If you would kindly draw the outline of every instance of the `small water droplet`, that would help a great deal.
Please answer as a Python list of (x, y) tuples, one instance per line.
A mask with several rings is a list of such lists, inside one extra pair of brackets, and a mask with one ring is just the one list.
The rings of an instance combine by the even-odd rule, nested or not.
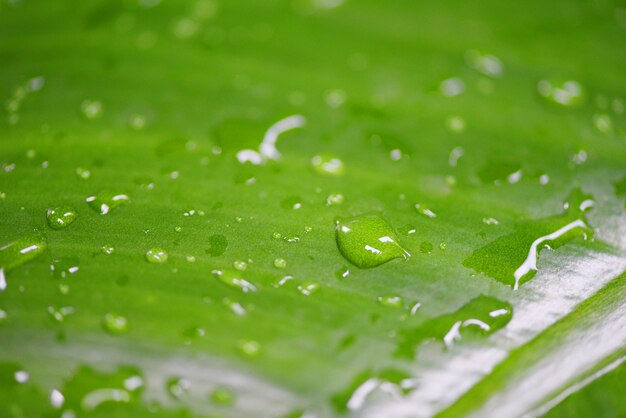
[(100, 249), (103, 254), (110, 255), (114, 253), (115, 251), (114, 247), (110, 245), (106, 244), (105, 244)]
[(237, 316), (242, 316), (246, 315), (247, 311), (246, 310), (239, 302), (232, 300), (228, 298), (223, 298), (222, 301), (223, 305), (227, 307)]
[(482, 221), (484, 224), (489, 225), (498, 225), (499, 223), (499, 221), (497, 219), (493, 218), (483, 218)]
[(59, 390), (55, 389), (53, 389), (50, 393), (49, 397), (50, 403), (51, 406), (55, 409), (60, 409), (63, 405), (65, 401), (65, 397), (64, 396)]
[(248, 265), (246, 261), (237, 260), (233, 262), (233, 266), (236, 270), (240, 271), (244, 271), (247, 269), (247, 265)]
[(425, 241), (420, 244), (420, 252), (426, 254), (431, 254), (433, 250), (434, 247), (432, 243), (427, 241)]
[(121, 206), (126, 205), (130, 201), (129, 197), (125, 194), (116, 194), (109, 192), (104, 191), (97, 195), (93, 195), (86, 198), (86, 201), (91, 208), (102, 215), (107, 215), (112, 210)]
[(389, 224), (378, 215), (367, 214), (336, 222), (336, 242), (341, 253), (348, 261), (361, 268), (370, 268), (378, 266), (391, 260), (399, 258), (408, 259), (410, 255), (398, 242), (397, 236)]
[(298, 210), (302, 208), (301, 198), (297, 196), (291, 196), (282, 200), (281, 205), (282, 209), (294, 210)]
[(47, 222), (49, 226), (53, 229), (62, 229), (68, 226), (75, 221), (78, 216), (77, 211), (72, 208), (65, 206), (61, 206), (63, 207), (58, 207), (47, 210)]
[(53, 319), (58, 322), (63, 322), (68, 315), (74, 314), (75, 310), (72, 306), (66, 306), (58, 308), (54, 306), (48, 306), (48, 312)]
[(339, 279), (341, 280), (346, 279), (349, 277), (350, 273), (350, 271), (348, 267), (346, 266), (342, 266), (335, 272), (335, 276)]
[(245, 279), (241, 276), (241, 272), (237, 271), (229, 270), (213, 270), (212, 274), (219, 279), (219, 281), (226, 285), (240, 290), (244, 293), (251, 293), (257, 290), (256, 286), (251, 283)]
[(287, 262), (285, 259), (281, 258), (276, 258), (274, 261), (274, 266), (277, 268), (283, 269), (287, 267)]
[(86, 100), (81, 103), (80, 107), (81, 111), (85, 118), (92, 120), (101, 117), (103, 112), (103, 106), (101, 102), (96, 100)]
[(168, 253), (164, 250), (160, 248), (155, 248), (148, 250), (145, 254), (145, 258), (147, 262), (161, 264), (166, 262), (168, 259)]
[(326, 202), (326, 206), (337, 205), (342, 204), (344, 201), (344, 197), (342, 194), (338, 193), (332, 193), (327, 197)]
[(103, 318), (103, 326), (105, 330), (109, 333), (114, 335), (126, 333), (128, 330), (128, 322), (126, 317), (113, 313), (106, 313)]
[(297, 286), (297, 290), (301, 293), (306, 296), (309, 296), (316, 292), (319, 288), (320, 287), (318, 283), (313, 281), (307, 280)]
[(386, 307), (400, 308), (404, 306), (404, 302), (400, 296), (394, 295), (389, 295), (385, 296), (381, 296), (377, 298), (379, 304)]
[(447, 247), (447, 243), (443, 242), (440, 242), (439, 247), (439, 249), (443, 251), (447, 250), (448, 246)]
[(468, 66), (489, 77), (501, 77), (503, 70), (503, 65), (499, 58), (490, 54), (482, 54), (481, 52), (474, 50), (468, 50), (465, 54), (465, 59)]
[(8, 314), (5, 310), (1, 309), (0, 310), (0, 325), (2, 325), (7, 322)]
[(312, 166), (315, 171), (321, 174), (324, 174), (337, 176), (345, 174), (345, 169), (343, 161), (333, 156), (327, 155), (317, 155), (312, 158), (311, 163)]
[[(462, 117), (456, 116), (449, 116), (446, 120), (446, 126), (449, 131), (455, 133), (460, 133), (464, 131), (466, 126), (466, 122), (465, 121)], [(461, 147), (456, 147), (459, 148)]]
[(23, 370), (19, 370), (14, 373), (14, 375), (15, 381), (20, 384), (24, 384), (24, 383), (28, 382), (29, 378), (30, 377), (28, 372)]
[(168, 393), (175, 399), (179, 399), (186, 395), (189, 391), (191, 387), (191, 383), (187, 379), (176, 377), (168, 379), (166, 383), (166, 388)]
[(416, 205), (415, 203), (415, 208), (418, 213), (429, 218), (436, 218), (437, 216), (434, 212), (424, 205), (419, 203), (417, 203)]
[(237, 342), (237, 348), (242, 355), (249, 357), (256, 357), (260, 354), (261, 348), (260, 344), (256, 340), (242, 339)]
[(87, 180), (91, 178), (91, 171), (87, 169), (79, 167), (75, 170), (77, 176), (82, 179), (85, 180)]
[(439, 86), (439, 90), (442, 95), (446, 97), (452, 97), (457, 96), (461, 94), (465, 91), (465, 82), (461, 78), (457, 77), (453, 77), (442, 81)]
[(577, 107), (581, 105), (585, 102), (585, 94), (581, 85), (576, 81), (570, 80), (562, 82), (554, 81), (542, 80), (538, 83), (537, 88), (539, 93), (544, 99), (550, 103), (566, 107)]

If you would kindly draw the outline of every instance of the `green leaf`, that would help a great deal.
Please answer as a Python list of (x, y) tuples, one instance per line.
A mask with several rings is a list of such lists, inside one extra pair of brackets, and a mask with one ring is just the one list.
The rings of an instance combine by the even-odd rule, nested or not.
[(0, 1), (0, 211), (0, 417), (92, 417), (467, 416), (567, 416), (578, 409), (602, 417), (618, 416), (626, 332), (624, 328), (626, 249), (625, 9), (610, 2), (472, 3), (355, 0), (186, 1)]

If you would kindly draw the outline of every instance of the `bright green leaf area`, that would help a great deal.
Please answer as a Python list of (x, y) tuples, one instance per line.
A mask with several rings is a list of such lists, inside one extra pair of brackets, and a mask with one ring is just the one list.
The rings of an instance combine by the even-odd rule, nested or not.
[[(496, 409), (512, 385), (534, 375), (537, 360), (559, 354), (559, 341), (578, 342), (599, 338), (583, 360), (572, 353), (570, 375), (558, 370), (533, 388), (530, 400), (510, 404), (519, 413), (531, 411), (617, 356), (626, 341), (624, 330), (600, 332), (604, 320), (624, 308), (622, 272), (626, 270), (626, 77), (626, 6), (609, 1), (437, 2), (354, 0), (179, 1), (125, 0), (87, 1), (0, 0), (0, 247), (0, 264), (7, 287), (0, 294), (0, 416), (14, 417), (109, 416), (272, 417), (289, 416), (400, 416), (398, 411), (456, 416)], [(595, 416), (616, 416), (612, 401), (623, 388), (608, 376), (599, 381), (608, 397)], [(356, 233), (341, 236), (338, 227), (365, 217)], [(585, 403), (595, 392), (593, 384), (566, 401)], [(379, 386), (362, 399), (352, 396), (369, 381)], [(568, 403), (550, 413), (569, 417)], [(278, 131), (275, 151), (267, 141)]]

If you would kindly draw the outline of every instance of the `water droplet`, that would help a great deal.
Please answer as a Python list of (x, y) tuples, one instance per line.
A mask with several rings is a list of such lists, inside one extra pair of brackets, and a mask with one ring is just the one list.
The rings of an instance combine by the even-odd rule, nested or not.
[(213, 404), (221, 406), (232, 406), (235, 400), (235, 395), (230, 389), (221, 387), (216, 389), (211, 393), (210, 398)]
[(370, 268), (378, 266), (391, 260), (399, 258), (408, 259), (411, 255), (399, 244), (395, 233), (389, 224), (378, 215), (367, 214), (336, 222), (336, 241), (341, 254), (350, 262), (360, 268)]
[(123, 316), (113, 313), (106, 313), (103, 318), (103, 326), (106, 331), (111, 334), (117, 335), (118, 334), (122, 334), (128, 331), (128, 323), (127, 319)]
[(222, 301), (223, 305), (227, 307), (237, 316), (242, 316), (246, 315), (247, 312), (245, 308), (238, 302), (232, 300), (228, 298), (224, 298)]
[(47, 248), (47, 244), (43, 236), (36, 235), (25, 237), (0, 247), (0, 291), (6, 289), (5, 271), (9, 271), (37, 257)]
[(392, 395), (395, 399), (399, 399), (406, 395), (414, 388), (416, 384), (415, 380), (408, 374), (404, 372), (392, 369), (387, 369), (376, 373), (368, 371), (359, 374), (345, 390), (333, 396), (331, 400), (334, 407), (339, 413), (343, 414), (349, 411), (356, 411), (362, 409), (370, 395), (377, 391), (383, 391)]
[(93, 195), (86, 198), (86, 201), (91, 208), (102, 215), (106, 215), (112, 210), (126, 204), (130, 201), (129, 197), (125, 194), (116, 194), (104, 191), (97, 196)]
[(24, 384), (24, 383), (28, 382), (29, 378), (30, 377), (28, 372), (23, 370), (19, 370), (14, 373), (14, 375), (15, 381), (20, 384)]
[(59, 308), (58, 308), (54, 306), (49, 306), (48, 308), (48, 312), (53, 319), (58, 322), (63, 322), (68, 315), (70, 315), (74, 314), (75, 310), (72, 306), (67, 306)]
[(145, 258), (147, 262), (161, 264), (166, 262), (168, 259), (168, 253), (164, 250), (160, 248), (155, 248), (148, 250), (145, 254)]
[(276, 281), (273, 285), (275, 288), (279, 288), (286, 284), (288, 282), (293, 280), (294, 278), (294, 277), (290, 275), (287, 275)]
[[(446, 126), (449, 131), (455, 133), (460, 133), (464, 131), (466, 125), (465, 121), (462, 117), (456, 116), (449, 116), (446, 120)], [(454, 149), (461, 148), (459, 147), (458, 147)], [(453, 166), (455, 165), (450, 164)]]
[(247, 268), (247, 262), (239, 260), (237, 260), (233, 262), (233, 266), (236, 270), (241, 271), (245, 271)]
[(0, 325), (2, 325), (7, 322), (8, 315), (6, 311), (2, 309), (0, 309)]
[(493, 218), (483, 218), (482, 221), (484, 224), (489, 225), (498, 225), (499, 223), (497, 219)]
[(349, 268), (346, 266), (342, 266), (335, 272), (335, 276), (339, 279), (341, 280), (346, 279), (349, 277), (350, 273)]
[(583, 88), (578, 82), (571, 80), (562, 82), (555, 81), (541, 80), (538, 84), (537, 88), (539, 93), (544, 99), (550, 103), (566, 107), (577, 107), (581, 105), (585, 102), (585, 94)]
[(418, 213), (429, 218), (436, 218), (437, 216), (434, 212), (424, 205), (419, 203), (417, 203), (416, 205), (415, 203), (415, 208)]
[(468, 66), (489, 77), (498, 77), (502, 75), (503, 69), (502, 63), (498, 57), (488, 54), (483, 54), (475, 50), (470, 50), (465, 53), (465, 59)]
[(324, 174), (337, 176), (345, 174), (345, 169), (343, 161), (333, 156), (327, 155), (317, 155), (312, 158), (311, 163), (312, 166), (315, 171), (321, 174)]
[(386, 307), (400, 308), (404, 306), (404, 302), (400, 296), (394, 295), (389, 295), (385, 296), (379, 296), (377, 299), (379, 304)]
[(611, 117), (607, 114), (601, 113), (603, 114), (595, 114), (592, 119), (594, 127), (600, 132), (605, 134), (609, 134), (613, 132), (613, 122)]
[(218, 278), (220, 282), (228, 286), (239, 289), (244, 293), (254, 292), (258, 289), (254, 285), (242, 277), (240, 271), (224, 270), (213, 270), (212, 274)]
[(564, 205), (565, 213), (561, 215), (532, 221), (521, 222), (516, 225), (515, 232), (501, 237), (485, 246), (474, 251), (472, 255), (463, 262), (464, 266), (471, 268), (477, 272), (486, 274), (491, 277), (516, 289), (523, 283), (531, 279), (537, 271), (537, 260), (542, 249), (549, 247), (555, 249), (577, 237), (587, 238), (593, 234), (593, 230), (587, 222), (584, 212), (593, 206), (593, 200), (591, 196), (583, 193), (580, 189), (575, 189), (570, 195)]
[(248, 357), (256, 357), (260, 354), (261, 348), (260, 344), (256, 340), (243, 339), (238, 341), (236, 346), (240, 353)]
[(228, 242), (225, 236), (220, 234), (216, 234), (209, 237), (209, 241), (210, 247), (207, 251), (208, 254), (212, 256), (219, 256), (223, 254), (226, 250), (228, 246)]
[(333, 193), (328, 196), (326, 200), (326, 204), (327, 206), (336, 205), (342, 204), (344, 201), (344, 197), (342, 194), (338, 193)]
[(115, 251), (114, 247), (110, 245), (105, 244), (100, 249), (103, 254), (110, 255), (114, 253)]
[(443, 251), (447, 250), (448, 246), (447, 247), (447, 243), (443, 242), (440, 242), (439, 247), (439, 249)]
[(179, 399), (186, 395), (189, 391), (191, 387), (191, 383), (187, 379), (175, 377), (169, 379), (166, 383), (166, 388), (168, 393), (175, 399)]
[(282, 199), (281, 206), (284, 209), (293, 210), (297, 210), (301, 208), (302, 207), (301, 198), (296, 196), (293, 196)]
[(425, 241), (420, 244), (420, 252), (425, 254), (429, 254), (432, 253), (434, 247), (432, 243), (427, 241)]
[(101, 117), (103, 112), (103, 107), (101, 102), (96, 100), (86, 100), (81, 103), (80, 109), (85, 118), (92, 120)]
[(50, 393), (49, 397), (50, 403), (51, 406), (55, 409), (60, 409), (63, 405), (65, 401), (65, 397), (64, 396), (59, 390), (55, 389), (53, 389)]
[(487, 296), (479, 296), (466, 304), (455, 312), (437, 317), (425, 322), (414, 328), (400, 331), (400, 340), (395, 355), (409, 359), (413, 359), (417, 347), (422, 343), (430, 339), (441, 340), (447, 348), (451, 347), (455, 341), (459, 340), (463, 337), (469, 337), (473, 335), (486, 336), (504, 327), (510, 320), (512, 316), (512, 308), (510, 304)]
[(306, 296), (309, 296), (316, 292), (319, 288), (320, 287), (318, 283), (313, 281), (307, 280), (297, 286), (297, 290), (301, 293)]
[(283, 269), (287, 267), (287, 262), (285, 259), (281, 258), (276, 258), (274, 261), (274, 266), (277, 268)]
[(62, 229), (66, 227), (76, 220), (78, 213), (73, 209), (64, 205), (63, 207), (58, 207), (47, 210), (47, 222), (50, 227), (54, 229)]
[(499, 160), (490, 160), (485, 163), (485, 165), (476, 173), (483, 183), (492, 183), (499, 185), (503, 180), (507, 180), (512, 183), (520, 180), (522, 173), (520, 164), (516, 162), (502, 160), (498, 159)]
[(453, 77), (442, 81), (439, 86), (439, 90), (442, 95), (446, 97), (452, 97), (457, 96), (461, 94), (465, 91), (465, 82), (461, 78), (457, 77)]
[(79, 167), (75, 170), (77, 176), (84, 180), (88, 180), (91, 176), (91, 172), (90, 170)]

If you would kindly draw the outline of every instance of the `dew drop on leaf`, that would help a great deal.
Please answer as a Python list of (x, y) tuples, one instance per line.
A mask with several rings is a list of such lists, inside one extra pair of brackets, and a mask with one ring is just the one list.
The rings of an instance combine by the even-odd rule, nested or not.
[(387, 295), (385, 296), (380, 296), (377, 298), (378, 302), (381, 306), (397, 308), (400, 308), (404, 306), (404, 302), (400, 296), (394, 295)]
[(103, 326), (106, 331), (111, 334), (122, 334), (128, 332), (128, 322), (125, 317), (115, 313), (106, 313), (103, 318)]
[(110, 211), (119, 207), (125, 205), (130, 201), (129, 197), (125, 194), (117, 194), (105, 191), (97, 195), (93, 195), (86, 198), (86, 201), (91, 208), (98, 213), (102, 215), (106, 215), (110, 213)]
[(168, 253), (164, 250), (160, 248), (152, 248), (145, 253), (145, 259), (150, 263), (160, 264), (165, 263), (168, 259)]
[(343, 220), (339, 220), (336, 225), (336, 241), (340, 252), (348, 261), (360, 268), (372, 268), (397, 258), (408, 259), (410, 255), (398, 242), (397, 236), (389, 224), (378, 215), (366, 214)]

